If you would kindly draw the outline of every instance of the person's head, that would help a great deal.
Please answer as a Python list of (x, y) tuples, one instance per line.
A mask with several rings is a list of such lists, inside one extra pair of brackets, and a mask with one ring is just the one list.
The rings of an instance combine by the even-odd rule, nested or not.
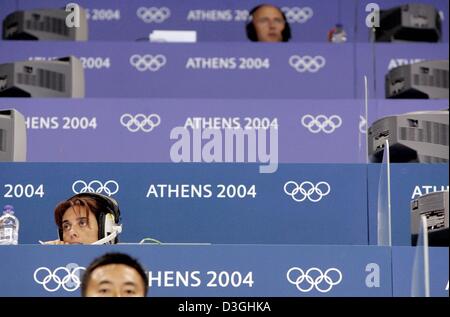
[[(90, 244), (104, 238), (111, 232), (111, 228), (119, 222), (120, 212), (117, 202), (112, 198), (96, 193), (82, 193), (74, 196), (58, 204), (55, 209), (54, 215), (56, 223), (58, 227), (59, 237), (64, 242), (76, 244)], [(118, 243), (117, 237), (113, 243)]]
[(148, 289), (148, 277), (145, 271), (137, 260), (125, 254), (119, 253), (108, 253), (96, 259), (88, 266), (82, 277), (81, 288), (81, 293), (83, 297), (146, 297)]
[(252, 41), (265, 42), (288, 42), (291, 37), (291, 30), (284, 13), (278, 8), (269, 4), (263, 4), (256, 7), (250, 11), (250, 21), (247, 25), (246, 29), (248, 38)]

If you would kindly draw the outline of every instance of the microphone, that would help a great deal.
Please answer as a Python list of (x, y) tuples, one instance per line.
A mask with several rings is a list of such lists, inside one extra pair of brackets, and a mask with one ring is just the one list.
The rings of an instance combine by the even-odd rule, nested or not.
[(112, 227), (112, 232), (105, 237), (91, 244), (92, 245), (101, 245), (106, 244), (114, 240), (117, 236), (119, 234), (122, 232), (122, 225), (115, 225), (113, 226)]

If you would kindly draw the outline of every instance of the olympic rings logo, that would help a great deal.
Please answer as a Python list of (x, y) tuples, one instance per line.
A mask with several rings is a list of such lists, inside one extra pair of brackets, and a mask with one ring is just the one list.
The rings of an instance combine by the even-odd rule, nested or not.
[(81, 283), (80, 274), (82, 270), (85, 270), (85, 268), (77, 265), (76, 263), (71, 263), (63, 267), (59, 267), (53, 270), (46, 267), (40, 267), (36, 269), (33, 275), (34, 281), (39, 284), (43, 286), (45, 290), (49, 292), (53, 292), (58, 291), (61, 287), (68, 292), (72, 292), (76, 290), (80, 287)]
[(140, 130), (147, 133), (153, 131), (156, 127), (160, 125), (161, 119), (159, 115), (157, 114), (146, 115), (142, 114), (133, 115), (126, 113), (121, 116), (120, 121), (121, 125), (127, 128), (131, 132), (136, 132)]
[(143, 7), (139, 7), (136, 12), (137, 15), (140, 19), (146, 23), (161, 23), (163, 22), (170, 17), (171, 13), (169, 8), (165, 7), (158, 8), (154, 7), (148, 7), (150, 8)]
[(313, 57), (309, 56), (304, 56), (294, 55), (290, 57), (289, 62), (290, 66), (294, 68), (296, 71), (301, 73), (306, 72), (316, 73), (317, 72), (322, 68), (324, 67), (326, 63), (326, 59), (322, 56), (317, 56)]
[(135, 67), (138, 71), (143, 72), (148, 70), (149, 71), (155, 72), (159, 70), (166, 64), (167, 60), (165, 56), (160, 54), (154, 56), (149, 54), (145, 55), (142, 56), (138, 54), (135, 54), (130, 57), (130, 64)]
[(284, 191), (287, 195), (291, 196), (294, 201), (298, 202), (302, 202), (307, 199), (310, 201), (315, 203), (320, 201), (324, 197), (330, 193), (331, 189), (330, 185), (326, 182), (323, 181), (318, 183), (315, 186), (312, 182), (306, 181), (299, 184), (294, 181), (288, 181), (284, 186)]
[(336, 268), (330, 268), (323, 272), (319, 268), (313, 267), (307, 270), (306, 273), (303, 269), (296, 267), (292, 267), (287, 273), (286, 275), (288, 282), (296, 286), (299, 291), (304, 292), (310, 292), (314, 288), (318, 291), (322, 293), (326, 293), (330, 291), (333, 287), (337, 285), (342, 281), (343, 277), (341, 271)]
[(301, 121), (302, 125), (306, 128), (312, 133), (316, 134), (320, 132), (325, 132), (323, 133), (329, 134), (333, 133), (337, 128), (341, 127), (342, 123), (341, 117), (337, 115), (333, 115), (328, 118), (324, 115), (318, 115), (317, 117), (307, 114), (302, 117)]
[(313, 15), (313, 10), (309, 7), (299, 8), (301, 7), (291, 7), (293, 8), (286, 7), (281, 8), (281, 9), (284, 13), (288, 22), (291, 23), (304, 23), (311, 19)]
[(82, 180), (77, 180), (72, 184), (72, 189), (75, 194), (86, 193), (103, 193), (109, 196), (116, 194), (119, 190), (119, 185), (116, 181), (112, 180), (107, 181), (103, 184), (100, 180), (94, 180), (88, 183)]

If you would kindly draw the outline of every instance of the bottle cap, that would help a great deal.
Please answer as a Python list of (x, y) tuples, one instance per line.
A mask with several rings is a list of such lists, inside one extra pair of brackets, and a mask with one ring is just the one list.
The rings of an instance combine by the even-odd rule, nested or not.
[(6, 211), (13, 213), (14, 213), (14, 207), (11, 205), (5, 205), (3, 209), (4, 213)]

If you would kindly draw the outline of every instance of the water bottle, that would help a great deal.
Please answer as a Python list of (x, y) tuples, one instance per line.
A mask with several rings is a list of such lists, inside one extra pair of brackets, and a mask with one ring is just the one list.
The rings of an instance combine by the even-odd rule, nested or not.
[(17, 245), (18, 243), (19, 222), (18, 218), (14, 214), (14, 208), (10, 205), (6, 205), (3, 210), (3, 214), (0, 218), (0, 245)]

